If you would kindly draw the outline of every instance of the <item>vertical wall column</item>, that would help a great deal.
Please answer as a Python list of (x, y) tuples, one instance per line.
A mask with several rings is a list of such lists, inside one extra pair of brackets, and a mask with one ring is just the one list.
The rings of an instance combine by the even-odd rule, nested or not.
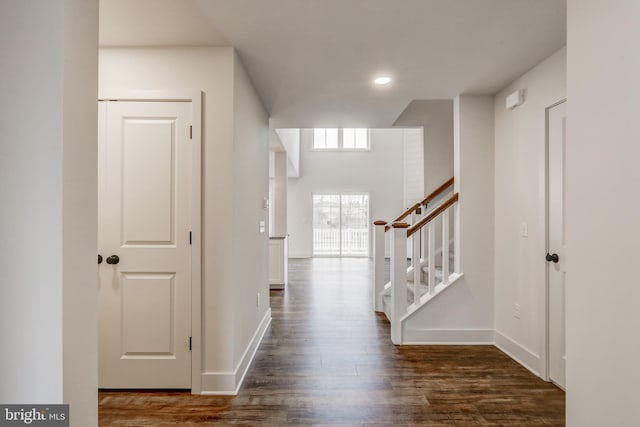
[[(566, 285), (566, 402), (567, 426), (574, 427), (610, 425), (640, 426), (640, 407), (638, 397), (640, 341), (638, 337), (640, 290), (638, 284), (638, 272), (634, 266), (638, 262), (640, 231), (640, 201), (637, 184), (640, 180), (640, 122), (637, 115), (640, 102), (640, 51), (637, 44), (640, 39), (640, 3), (636, 0), (619, 0), (615, 2), (600, 0), (568, 0), (567, 5), (567, 93), (566, 186), (565, 213), (567, 262)], [(615, 260), (614, 275), (609, 268), (600, 268), (604, 259)]]
[(273, 199), (270, 203), (273, 217), (273, 228), (270, 232), (269, 267), (269, 283), (271, 289), (283, 289), (286, 285), (288, 281), (288, 250), (287, 227), (287, 190), (288, 172), (287, 168), (288, 160), (288, 156), (286, 151), (277, 151), (273, 153), (274, 159)]
[(462, 95), (454, 98), (454, 191), (460, 193), (460, 201), (455, 209), (454, 264), (454, 271), (463, 273), (462, 284), (468, 291), (467, 320), (476, 328), (493, 329), (494, 303), (494, 158), (494, 105), (492, 96)]
[(0, 103), (0, 128), (3, 132), (3, 142), (0, 146), (0, 199), (3, 205), (0, 221), (0, 251), (3, 255), (3, 267), (0, 272), (0, 324), (0, 346), (3, 350), (0, 365), (0, 402), (23, 404), (70, 404), (71, 426), (97, 426), (97, 240), (97, 86), (98, 0), (68, 0), (30, 2), (8, 0), (0, 3), (0, 73), (4, 81)]
[(274, 184), (273, 199), (271, 205), (271, 209), (273, 209), (274, 221), (274, 226), (269, 235), (276, 237), (283, 237), (287, 235), (287, 182), (288, 178), (287, 161), (287, 152), (284, 151), (274, 152)]

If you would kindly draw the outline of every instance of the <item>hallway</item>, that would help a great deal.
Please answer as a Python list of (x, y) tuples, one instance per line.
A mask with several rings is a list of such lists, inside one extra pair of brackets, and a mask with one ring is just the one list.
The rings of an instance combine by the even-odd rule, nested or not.
[(265, 337), (237, 397), (193, 396), (186, 392), (101, 392), (99, 396), (100, 426), (214, 425), (235, 424), (262, 425), (454, 425), (564, 425), (565, 393), (536, 377), (493, 346), (416, 346), (394, 347), (389, 338), (389, 325), (384, 315), (374, 313), (371, 305), (372, 264), (369, 259), (316, 258), (290, 261), (289, 285), (286, 291), (271, 291), (272, 324)]

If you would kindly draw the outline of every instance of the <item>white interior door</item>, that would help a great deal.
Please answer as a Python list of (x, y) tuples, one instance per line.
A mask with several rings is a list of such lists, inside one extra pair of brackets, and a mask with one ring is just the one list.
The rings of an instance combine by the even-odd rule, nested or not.
[[(99, 252), (105, 260), (99, 266), (99, 384), (101, 388), (191, 388), (191, 359), (190, 348), (191, 314), (191, 260), (190, 237), (192, 173), (191, 168), (192, 151), (190, 140), (191, 102), (100, 102), (99, 169)], [(114, 262), (113, 254), (119, 258), (119, 262)]]
[(566, 363), (565, 342), (565, 255), (565, 152), (566, 130), (566, 103), (564, 102), (548, 109), (548, 252), (546, 256), (548, 275), (549, 353), (549, 376), (552, 381), (563, 388), (565, 387), (565, 367)]

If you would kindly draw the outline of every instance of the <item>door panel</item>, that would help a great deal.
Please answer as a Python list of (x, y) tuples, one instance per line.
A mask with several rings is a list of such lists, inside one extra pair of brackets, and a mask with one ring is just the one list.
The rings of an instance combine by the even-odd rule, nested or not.
[[(175, 323), (173, 319), (175, 315), (175, 301), (174, 274), (147, 274), (130, 273), (122, 275), (122, 352), (125, 357), (146, 355), (150, 356), (175, 358)], [(147, 308), (143, 311), (139, 310), (142, 306)]]
[(189, 240), (191, 213), (191, 145), (189, 139), (191, 102), (103, 102), (101, 106), (99, 189), (99, 250), (106, 258), (114, 254), (119, 256), (120, 262), (116, 264), (101, 263), (100, 267), (99, 296), (100, 300), (99, 383), (101, 388), (191, 388), (191, 356), (189, 348), (191, 325), (191, 250)]
[(123, 165), (123, 190), (122, 194), (123, 220), (123, 244), (129, 245), (144, 244), (175, 244), (175, 188), (174, 165), (176, 160), (175, 141), (175, 119), (159, 118), (155, 119), (123, 118), (123, 156), (126, 160)]
[(341, 195), (341, 256), (369, 256), (369, 204), (368, 195), (364, 194)]
[(565, 384), (565, 367), (566, 363), (565, 350), (565, 253), (565, 152), (566, 130), (566, 104), (564, 102), (548, 110), (548, 253), (557, 254), (559, 259), (557, 263), (547, 262), (548, 277), (549, 319), (549, 377), (555, 383), (564, 388)]
[(328, 195), (313, 195), (313, 252), (314, 256), (339, 256), (341, 247), (340, 236), (340, 195)]
[(369, 256), (369, 196), (365, 194), (314, 194), (313, 199), (313, 256)]

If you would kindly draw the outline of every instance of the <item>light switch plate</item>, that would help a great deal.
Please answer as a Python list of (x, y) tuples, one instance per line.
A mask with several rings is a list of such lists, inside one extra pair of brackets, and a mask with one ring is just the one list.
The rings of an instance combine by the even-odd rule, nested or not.
[(521, 236), (524, 237), (528, 237), (528, 226), (527, 222), (522, 222), (521, 225)]

